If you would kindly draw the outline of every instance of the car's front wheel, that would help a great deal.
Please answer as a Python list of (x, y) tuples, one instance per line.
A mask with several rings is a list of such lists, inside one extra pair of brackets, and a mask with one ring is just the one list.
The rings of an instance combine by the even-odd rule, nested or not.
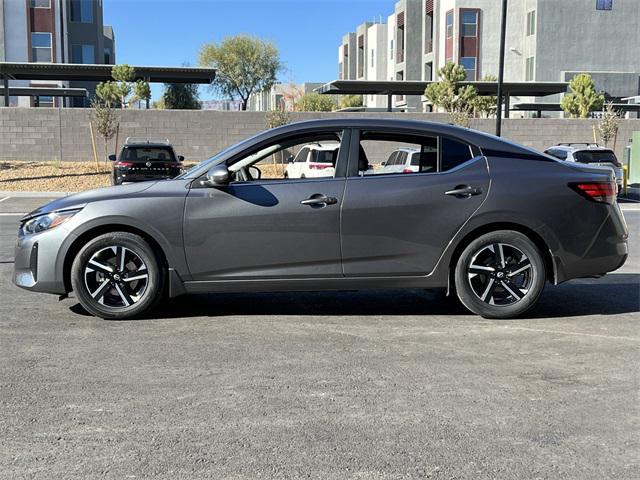
[(532, 241), (520, 232), (503, 230), (492, 232), (481, 236), (469, 244), (459, 257), (455, 271), (455, 286), (460, 301), (471, 311), (486, 318), (512, 318), (521, 315), (535, 304), (543, 290), (546, 280), (546, 275), (544, 261), (538, 248)]
[(126, 319), (139, 316), (153, 308), (162, 297), (164, 282), (164, 275), (156, 254), (147, 242), (139, 236), (126, 232), (115, 232), (101, 235), (88, 242), (79, 252), (73, 262), (71, 270), (71, 279), (72, 287), (80, 303), (89, 313), (104, 319)]

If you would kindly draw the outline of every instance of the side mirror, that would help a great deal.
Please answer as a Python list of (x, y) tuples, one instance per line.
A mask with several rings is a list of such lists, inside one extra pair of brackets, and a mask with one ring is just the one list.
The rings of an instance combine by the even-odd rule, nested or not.
[(295, 156), (291, 155), (287, 158), (287, 163), (293, 163), (294, 161), (294, 157)]
[(117, 159), (116, 155), (112, 154), (113, 155), (109, 155), (108, 158), (110, 161), (114, 161), (114, 163)]
[(227, 166), (223, 164), (212, 167), (207, 173), (207, 180), (210, 186), (218, 186), (227, 185), (230, 180), (230, 174)]
[(185, 161), (184, 160), (184, 156), (180, 155), (178, 157), (178, 161), (181, 162)]
[(250, 167), (249, 168), (249, 172), (251, 176), (254, 180), (258, 180), (260, 179), (262, 174), (261, 170), (257, 167), (256, 166), (252, 166)]
[(386, 166), (386, 162), (382, 162), (381, 165), (382, 167)]

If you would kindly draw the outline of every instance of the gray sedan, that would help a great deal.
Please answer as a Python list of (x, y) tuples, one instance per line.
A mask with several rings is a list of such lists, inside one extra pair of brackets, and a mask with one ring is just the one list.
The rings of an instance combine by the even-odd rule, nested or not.
[[(535, 304), (547, 282), (557, 284), (573, 278), (602, 275), (621, 267), (627, 256), (627, 227), (615, 199), (616, 187), (612, 172), (583, 165), (563, 162), (538, 152), (477, 131), (429, 122), (375, 119), (338, 119), (298, 123), (263, 132), (210, 158), (175, 179), (94, 190), (56, 200), (22, 218), (15, 254), (15, 283), (22, 288), (61, 295), (73, 291), (84, 308), (98, 317), (120, 319), (147, 315), (163, 298), (198, 292), (325, 290), (384, 288), (447, 288), (471, 311), (488, 318), (509, 318), (521, 315)], [(339, 145), (335, 168), (322, 170), (313, 178), (285, 178), (284, 160), (303, 148), (332, 141)], [(416, 171), (384, 173), (378, 166), (399, 148), (412, 148), (420, 153)]]

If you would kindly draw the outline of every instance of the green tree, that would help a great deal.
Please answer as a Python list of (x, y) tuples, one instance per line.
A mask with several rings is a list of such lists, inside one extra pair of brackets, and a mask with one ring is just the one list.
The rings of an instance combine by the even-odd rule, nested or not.
[(340, 104), (340, 108), (344, 109), (346, 108), (359, 107), (363, 107), (363, 99), (362, 95), (348, 95), (341, 98)]
[(142, 80), (136, 81), (136, 73), (134, 68), (126, 64), (113, 65), (112, 72), (113, 81), (102, 82), (96, 86), (96, 96), (100, 99), (102, 103), (112, 106), (120, 105), (124, 109), (134, 101), (139, 100), (149, 100), (151, 96), (150, 88), (148, 83)]
[[(497, 108), (497, 96), (484, 96), (478, 95), (473, 101), (474, 116), (479, 117), (483, 117), (488, 118), (491, 116), (495, 115)], [(497, 77), (491, 75), (487, 75), (481, 79), (482, 81), (489, 82), (497, 82)]]
[(449, 62), (438, 71), (439, 76), (441, 79), (439, 82), (430, 84), (425, 91), (425, 97), (431, 102), (434, 107), (442, 108), (446, 112), (451, 114), (451, 120), (455, 123), (462, 126), (468, 126), (470, 119), (474, 112), (477, 95), (476, 89), (472, 86), (460, 86), (459, 82), (465, 81), (466, 73), (463, 67), (454, 63)]
[(296, 111), (315, 112), (329, 112), (335, 110), (337, 106), (333, 99), (328, 96), (322, 95), (316, 92), (310, 92), (301, 97), (296, 104)]
[(277, 75), (282, 68), (278, 50), (272, 43), (256, 38), (245, 35), (239, 35), (225, 38), (220, 44), (211, 43), (203, 45), (200, 52), (199, 61), (200, 65), (213, 67), (217, 69), (216, 79), (213, 84), (213, 88), (226, 97), (241, 100), (241, 110), (246, 110), (249, 97), (253, 93), (267, 90), (275, 84)]
[(196, 110), (202, 108), (199, 100), (198, 85), (194, 84), (165, 84), (162, 100), (163, 108), (170, 109), (179, 109)]
[(562, 109), (573, 118), (588, 118), (590, 113), (602, 109), (604, 104), (604, 95), (600, 92), (596, 91), (594, 82), (591, 76), (587, 74), (578, 74), (572, 78), (569, 84), (570, 93), (565, 94), (561, 102)]

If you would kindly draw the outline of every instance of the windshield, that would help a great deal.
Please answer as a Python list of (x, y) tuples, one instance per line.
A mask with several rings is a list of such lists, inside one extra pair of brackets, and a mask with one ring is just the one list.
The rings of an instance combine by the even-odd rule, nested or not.
[(616, 157), (613, 151), (607, 150), (595, 150), (593, 151), (579, 151), (574, 153), (574, 156), (577, 162), (588, 164), (591, 163), (610, 163), (618, 166), (618, 162)]

